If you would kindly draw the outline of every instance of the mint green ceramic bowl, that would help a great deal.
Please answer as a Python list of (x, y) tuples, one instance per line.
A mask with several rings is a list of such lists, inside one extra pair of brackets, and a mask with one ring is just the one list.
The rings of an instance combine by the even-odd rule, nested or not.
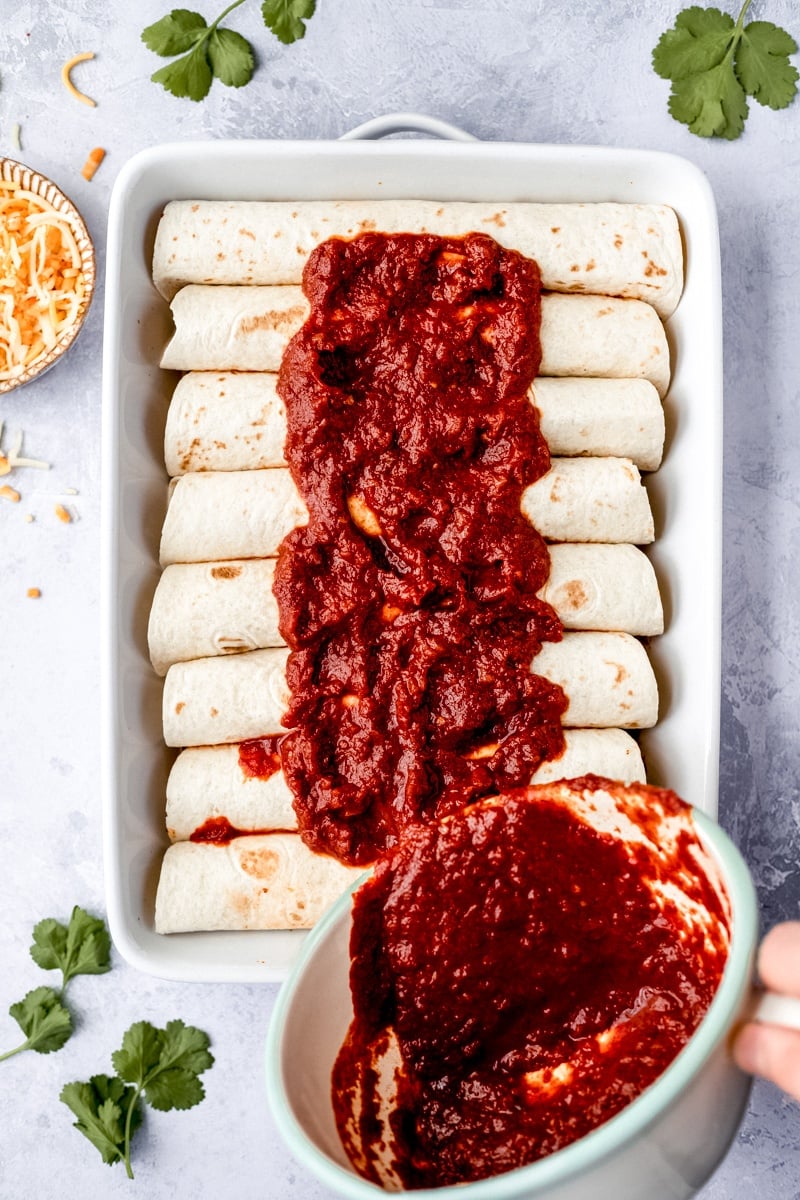
[[(416, 1200), (617, 1200), (682, 1200), (696, 1193), (726, 1154), (747, 1104), (750, 1079), (736, 1068), (729, 1050), (730, 1034), (748, 1006), (758, 930), (757, 902), (748, 869), (735, 846), (715, 822), (696, 810), (693, 817), (708, 850), (719, 864), (732, 904), (733, 932), (730, 953), (719, 989), (699, 1029), (662, 1076), (619, 1114), (567, 1148), (525, 1167), (471, 1184), (413, 1191)], [(350, 1200), (373, 1200), (383, 1190), (355, 1174), (340, 1144), (330, 1099), (332, 1066), (352, 1017), (348, 978), (351, 893), (344, 895), (311, 934), (296, 965), (278, 997), (267, 1037), (266, 1058), (268, 1098), (273, 1116), (294, 1157), (334, 1191)]]

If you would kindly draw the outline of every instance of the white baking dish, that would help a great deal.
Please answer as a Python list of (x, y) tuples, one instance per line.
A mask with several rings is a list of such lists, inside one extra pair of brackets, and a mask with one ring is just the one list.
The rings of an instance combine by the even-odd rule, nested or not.
[(156, 934), (153, 927), (154, 896), (161, 857), (167, 844), (164, 820), (165, 781), (172, 755), (161, 742), (161, 682), (150, 668), (146, 645), (147, 614), (158, 575), (158, 541), (167, 498), (162, 449), (163, 424), (174, 377), (157, 367), (170, 330), (169, 309), (151, 285), (150, 266), (155, 227), (164, 204), (171, 199), (419, 198), (464, 200), (615, 201), (664, 202), (677, 210), (686, 243), (686, 288), (680, 304), (667, 326), (674, 362), (673, 384), (666, 402), (668, 439), (664, 466), (647, 482), (656, 516), (657, 540), (651, 552), (665, 601), (667, 632), (650, 647), (661, 691), (661, 720), (641, 739), (650, 781), (670, 787), (712, 816), (716, 814), (719, 736), (721, 528), (721, 300), (718, 231), (713, 197), (703, 173), (685, 160), (659, 153), (597, 148), (475, 142), (439, 122), (407, 116), (377, 119), (353, 134), (370, 139), (403, 127), (457, 137), (459, 141), (215, 142), (159, 146), (137, 155), (121, 172), (112, 195), (109, 222), (104, 361), (104, 767), (105, 866), (109, 923), (117, 947), (131, 964), (162, 977), (201, 981), (253, 981), (283, 979), (305, 935), (300, 932)]

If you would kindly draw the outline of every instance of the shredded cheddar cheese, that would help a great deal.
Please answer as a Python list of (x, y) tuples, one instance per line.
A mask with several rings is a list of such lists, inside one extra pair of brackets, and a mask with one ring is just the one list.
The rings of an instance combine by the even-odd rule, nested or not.
[(66, 507), (60, 504), (57, 504), (54, 509), (55, 514), (59, 520), (65, 523), (72, 523), (72, 515)]
[(96, 107), (96, 101), (78, 90), (71, 80), (71, 72), (74, 67), (82, 62), (95, 58), (94, 52), (85, 52), (76, 55), (63, 65), (61, 72), (61, 79), (68, 91), (79, 101), (89, 106)]
[(30, 587), (27, 591), (27, 598), (37, 599), (41, 597), (41, 590), (37, 587)]
[(19, 492), (17, 491), (9, 485), (3, 485), (0, 489), (0, 497), (8, 500), (14, 503), (18, 503), (21, 497)]
[(8, 179), (0, 182), (0, 379), (14, 379), (55, 346), (76, 320), (85, 292), (85, 283), (80, 254), (69, 218), (55, 209), (41, 197)]

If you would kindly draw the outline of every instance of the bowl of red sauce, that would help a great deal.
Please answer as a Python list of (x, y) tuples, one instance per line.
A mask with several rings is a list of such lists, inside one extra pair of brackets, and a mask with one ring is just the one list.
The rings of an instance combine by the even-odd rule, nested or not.
[(330, 1188), (353, 1200), (384, 1190), (472, 1200), (519, 1200), (523, 1197), (672, 1200), (693, 1195), (717, 1166), (734, 1136), (748, 1099), (749, 1080), (731, 1060), (728, 1039), (749, 1000), (759, 920), (750, 874), (735, 847), (715, 822), (664, 790), (638, 785), (629, 788), (588, 777), (483, 799), (446, 819), (414, 830), (332, 909), (314, 931), (276, 1004), (267, 1041), (267, 1083), (272, 1113), (292, 1152)]

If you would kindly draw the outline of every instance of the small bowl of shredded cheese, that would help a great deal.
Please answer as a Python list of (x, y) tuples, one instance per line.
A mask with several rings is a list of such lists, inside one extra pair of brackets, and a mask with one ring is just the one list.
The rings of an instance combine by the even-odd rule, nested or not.
[(74, 205), (50, 180), (18, 162), (0, 156), (0, 393), (8, 392), (36, 378), (56, 362), (78, 336), (93, 295), (95, 279), (95, 251), (83, 220)]

